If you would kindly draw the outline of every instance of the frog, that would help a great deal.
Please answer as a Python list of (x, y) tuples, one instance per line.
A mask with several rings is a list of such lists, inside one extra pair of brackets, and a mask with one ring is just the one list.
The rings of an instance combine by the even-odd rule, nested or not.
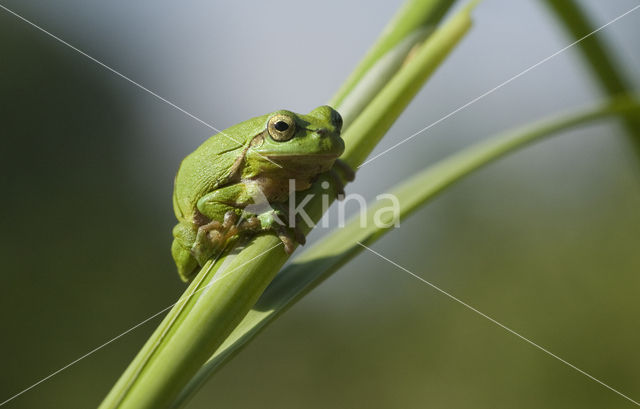
[[(325, 105), (314, 109), (305, 115), (286, 110), (280, 110), (244, 121), (213, 135), (182, 160), (174, 181), (173, 208), (178, 222), (173, 229), (171, 252), (181, 279), (186, 282), (190, 281), (209, 259), (222, 253), (231, 242), (241, 237), (250, 237), (264, 232), (276, 234), (284, 245), (285, 252), (290, 255), (298, 244), (304, 244), (305, 238), (297, 224), (287, 220), (287, 202), (290, 190), (301, 191), (308, 189), (318, 176), (326, 172), (331, 173), (338, 193), (344, 194), (342, 180), (353, 180), (353, 173), (347, 165), (338, 159), (346, 149), (341, 134), (343, 121), (341, 115), (333, 108)], [(341, 178), (334, 169), (334, 164), (339, 164)]]

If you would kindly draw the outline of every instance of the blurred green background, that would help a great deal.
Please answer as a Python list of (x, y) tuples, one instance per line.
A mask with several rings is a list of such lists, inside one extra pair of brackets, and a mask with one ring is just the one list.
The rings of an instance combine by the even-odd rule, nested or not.
[[(173, 303), (183, 290), (170, 257), (172, 179), (180, 160), (212, 133), (206, 127), (0, 9), (0, 180), (1, 262), (0, 402), (6, 399)], [(640, 165), (616, 121), (574, 131), (519, 152), (465, 179), (373, 246), (378, 251), (633, 398), (640, 399)], [(634, 407), (628, 401), (438, 293), (393, 266), (365, 252), (287, 313), (228, 365), (191, 402), (190, 408), (419, 408), (577, 408)], [(52, 2), (5, 1), (1, 3), (220, 129), (281, 107), (304, 113), (328, 100), (399, 6), (401, 1), (250, 2), (56, 1)], [(475, 27), (402, 116), (376, 151), (385, 149), (571, 42), (545, 7), (538, 1), (487, 0), (476, 9)], [(488, 135), (562, 110), (594, 103), (602, 98), (576, 50), (571, 49), (364, 168), (348, 190), (372, 198), (436, 160)], [(160, 320), (155, 318), (5, 405), (9, 408), (92, 408), (101, 400)], [(638, 10), (601, 32), (624, 71), (638, 88), (640, 64)], [(580, 1), (600, 26), (633, 7), (635, 0)], [(328, 232), (320, 228), (309, 237), (312, 242)]]

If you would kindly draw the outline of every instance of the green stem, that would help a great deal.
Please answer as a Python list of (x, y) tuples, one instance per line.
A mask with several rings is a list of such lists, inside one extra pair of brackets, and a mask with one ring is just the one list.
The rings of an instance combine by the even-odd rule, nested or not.
[[(348, 222), (344, 228), (336, 230), (300, 255), (275, 278), (253, 308), (211, 358), (198, 372), (171, 407), (176, 408), (180, 407), (219, 369), (253, 339), (269, 324), (359, 253), (362, 249), (358, 242), (371, 244), (393, 227), (380, 227), (380, 223), (374, 223), (374, 217), (386, 203), (377, 203), (367, 209), (367, 221), (362, 227), (359, 215)], [(566, 129), (614, 115), (640, 115), (640, 104), (628, 99), (621, 98), (599, 107), (546, 120), (492, 137), (463, 150), (420, 172), (391, 192), (400, 202), (400, 219), (403, 220), (455, 182), (484, 166), (520, 148)], [(391, 225), (392, 220), (384, 217), (382, 221)]]
[(425, 82), (441, 64), (470, 28), (472, 23), (470, 14), (476, 2), (465, 7), (457, 13), (442, 27), (437, 30), (416, 50), (409, 60), (366, 107), (343, 134), (347, 148), (340, 158), (354, 168), (358, 167), (366, 158), (420, 89)]
[[(273, 235), (256, 236), (247, 247), (205, 265), (180, 299), (134, 359), (102, 403), (100, 409), (125, 408), (164, 408), (175, 400), (178, 394), (248, 312), (287, 259), (279, 239)], [(435, 33), (428, 41), (430, 51), (418, 58), (413, 58), (404, 65), (382, 91), (392, 95), (403, 90), (410, 90), (412, 96), (460, 38), (470, 24), (469, 10), (465, 9), (461, 14), (465, 17), (455, 17)], [(334, 182), (329, 175), (323, 175), (305, 194), (315, 196), (304, 209), (316, 223), (326, 209), (321, 196), (333, 196), (321, 187), (323, 181)], [(353, 154), (359, 149), (364, 149), (364, 159), (375, 143), (349, 128), (351, 163), (358, 160)], [(384, 104), (379, 101), (372, 112), (369, 105), (356, 120), (351, 128), (364, 116), (374, 113), (383, 115), (387, 128), (399, 115), (402, 111), (393, 105), (387, 113), (379, 112)], [(384, 132), (379, 130), (373, 141), (378, 141)], [(408, 103), (409, 98), (399, 99), (402, 105)], [(417, 65), (425, 65), (428, 69), (422, 69)], [(412, 1), (416, 8), (421, 3)], [(355, 129), (366, 129), (360, 125)]]
[(329, 103), (329, 105), (336, 108), (344, 105), (345, 98), (352, 96), (354, 89), (379, 61), (383, 56), (391, 51), (417, 31), (424, 32), (414, 42), (418, 42), (424, 39), (434, 29), (451, 6), (455, 0), (409, 0), (401, 8), (383, 31), (371, 48), (345, 81)]
[[(615, 59), (608, 50), (604, 40), (598, 34), (585, 39), (577, 45), (594, 78), (606, 95), (610, 97), (634, 93), (630, 82), (625, 79), (623, 74), (614, 63)], [(546, 4), (563, 24), (573, 39), (577, 40), (594, 31), (596, 27), (582, 7), (573, 0), (546, 0)], [(634, 150), (640, 161), (640, 118), (628, 117), (623, 118), (623, 123), (629, 135)]]
[[(260, 247), (250, 246), (243, 250), (243, 263), (233, 263), (238, 259), (230, 255), (223, 257), (215, 263), (211, 261), (207, 263), (151, 337), (102, 403), (101, 408), (156, 408), (165, 407), (171, 402), (202, 364), (208, 358), (254, 304), (277, 272), (262, 269), (259, 262), (265, 254)], [(275, 248), (270, 255), (279, 255), (284, 263), (286, 257), (281, 248)]]

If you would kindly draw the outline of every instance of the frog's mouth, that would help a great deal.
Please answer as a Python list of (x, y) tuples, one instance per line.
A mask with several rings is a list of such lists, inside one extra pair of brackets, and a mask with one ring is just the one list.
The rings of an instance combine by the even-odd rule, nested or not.
[(286, 161), (291, 160), (307, 160), (311, 161), (322, 160), (329, 160), (336, 159), (341, 155), (331, 154), (305, 154), (301, 155), (287, 154), (280, 154), (276, 153), (272, 154), (264, 154), (263, 152), (262, 156), (275, 161), (280, 160)]
[(331, 168), (340, 155), (324, 153), (322, 154), (308, 154), (304, 155), (284, 154), (265, 154), (264, 156), (270, 161), (282, 167), (293, 169), (298, 169), (298, 171), (309, 170), (313, 169), (314, 172), (323, 172)]
[(285, 173), (294, 175), (299, 174), (313, 175), (325, 172), (329, 170), (340, 155), (324, 153), (322, 154), (310, 154), (304, 155), (282, 154), (263, 154), (267, 159), (279, 166), (279, 171), (284, 171)]

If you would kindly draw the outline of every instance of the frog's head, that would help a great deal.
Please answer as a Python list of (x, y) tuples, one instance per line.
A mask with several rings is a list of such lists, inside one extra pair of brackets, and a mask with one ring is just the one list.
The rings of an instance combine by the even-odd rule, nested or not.
[(286, 110), (280, 110), (268, 115), (266, 120), (265, 129), (253, 142), (252, 151), (282, 166), (291, 166), (301, 168), (306, 168), (316, 174), (328, 170), (339, 156), (344, 152), (345, 146), (340, 134), (342, 123), (342, 119), (339, 113), (329, 106), (320, 106), (306, 115), (297, 114)]

